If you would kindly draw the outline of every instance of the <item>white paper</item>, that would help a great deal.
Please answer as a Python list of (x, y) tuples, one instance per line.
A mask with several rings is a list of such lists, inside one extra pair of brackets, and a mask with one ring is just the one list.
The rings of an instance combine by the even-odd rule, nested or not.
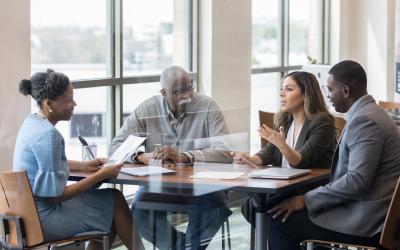
[(126, 174), (134, 176), (145, 176), (152, 175), (169, 174), (176, 173), (174, 172), (176, 171), (165, 168), (157, 166), (147, 166), (143, 167), (124, 168), (121, 168), (120, 172)]
[(132, 135), (130, 135), (120, 146), (111, 156), (108, 161), (104, 165), (106, 166), (115, 164), (119, 163), (123, 163), (131, 157), (142, 143), (146, 140), (147, 137), (140, 137)]
[(216, 179), (231, 180), (236, 179), (243, 175), (245, 173), (237, 172), (219, 172), (209, 171), (205, 171), (203, 172), (199, 172), (192, 176), (191, 177), (191, 178), (198, 179)]

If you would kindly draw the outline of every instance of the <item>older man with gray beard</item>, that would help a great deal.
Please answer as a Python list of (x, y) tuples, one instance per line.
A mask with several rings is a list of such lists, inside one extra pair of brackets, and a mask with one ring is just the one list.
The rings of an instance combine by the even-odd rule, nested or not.
[[(146, 136), (145, 152), (138, 151), (132, 158), (132, 162), (148, 164), (155, 160), (160, 160), (169, 164), (184, 163), (191, 165), (196, 161), (232, 163), (232, 158), (222, 142), (212, 138), (228, 134), (223, 115), (218, 106), (210, 97), (195, 93), (193, 84), (188, 74), (182, 67), (172, 66), (164, 70), (160, 78), (161, 88), (161, 95), (154, 96), (142, 102), (128, 118), (118, 132), (111, 145), (110, 153), (115, 151), (129, 135)], [(202, 249), (200, 242), (212, 238), (224, 221), (232, 213), (226, 206), (226, 196), (224, 192), (219, 192), (199, 198), (175, 195), (165, 195), (149, 194), (144, 186), (140, 188), (132, 205), (132, 213), (137, 202), (142, 200), (192, 205), (193, 209), (188, 212), (189, 218), (189, 223), (186, 233), (177, 232), (177, 241), (171, 244), (167, 233), (174, 229), (167, 220), (167, 213), (157, 211), (155, 215), (155, 224), (157, 228), (156, 242), (151, 242), (160, 249), (179, 248), (184, 244), (186, 238), (191, 239), (191, 249)], [(149, 210), (135, 209), (134, 214), (138, 230), (145, 239), (151, 241), (153, 229), (149, 227)]]

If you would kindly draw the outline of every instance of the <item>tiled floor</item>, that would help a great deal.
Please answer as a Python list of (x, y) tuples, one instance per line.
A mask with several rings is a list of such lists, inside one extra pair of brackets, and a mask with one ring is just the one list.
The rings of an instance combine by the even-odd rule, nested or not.
[[(241, 213), (240, 208), (234, 208), (231, 209), (233, 213), (229, 218), (231, 241), (232, 250), (246, 250), (250, 249), (250, 225), (244, 218)], [(207, 249), (208, 250), (216, 250), (222, 249), (221, 236), (221, 229), (214, 237)], [(154, 249), (153, 248), (152, 244), (144, 240), (144, 243), (146, 250)], [(113, 249), (120, 250), (124, 250), (127, 248), (122, 246)], [(225, 249), (228, 249), (227, 242)], [(178, 228), (186, 226), (182, 225)]]

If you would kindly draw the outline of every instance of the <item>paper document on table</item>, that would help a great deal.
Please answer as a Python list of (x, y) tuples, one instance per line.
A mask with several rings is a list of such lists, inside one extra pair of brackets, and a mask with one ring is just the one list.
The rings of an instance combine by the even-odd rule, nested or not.
[(130, 135), (120, 146), (111, 156), (108, 161), (104, 164), (105, 166), (119, 163), (123, 163), (129, 159), (146, 139), (148, 137), (140, 137), (132, 135)]
[(120, 172), (126, 174), (134, 176), (146, 176), (153, 175), (168, 174), (172, 174), (176, 173), (176, 171), (161, 167), (157, 166), (147, 166), (143, 167), (139, 167), (125, 168), (126, 167), (121, 168)]
[(231, 180), (236, 179), (243, 175), (245, 173), (237, 172), (219, 172), (209, 171), (205, 171), (203, 172), (199, 172), (190, 177), (196, 179), (216, 179)]

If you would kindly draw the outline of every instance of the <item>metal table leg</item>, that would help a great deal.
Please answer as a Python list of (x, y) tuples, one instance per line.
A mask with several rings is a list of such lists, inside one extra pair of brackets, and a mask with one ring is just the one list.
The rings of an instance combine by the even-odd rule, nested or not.
[(255, 209), (255, 249), (258, 250), (266, 250), (267, 248), (267, 221), (266, 204), (267, 198), (268, 198), (266, 194), (255, 194), (251, 195), (253, 203), (253, 205)]
[(266, 222), (267, 214), (264, 212), (256, 212), (255, 216), (256, 226), (255, 238), (256, 242), (255, 247), (256, 250), (263, 250), (267, 249), (267, 237)]

